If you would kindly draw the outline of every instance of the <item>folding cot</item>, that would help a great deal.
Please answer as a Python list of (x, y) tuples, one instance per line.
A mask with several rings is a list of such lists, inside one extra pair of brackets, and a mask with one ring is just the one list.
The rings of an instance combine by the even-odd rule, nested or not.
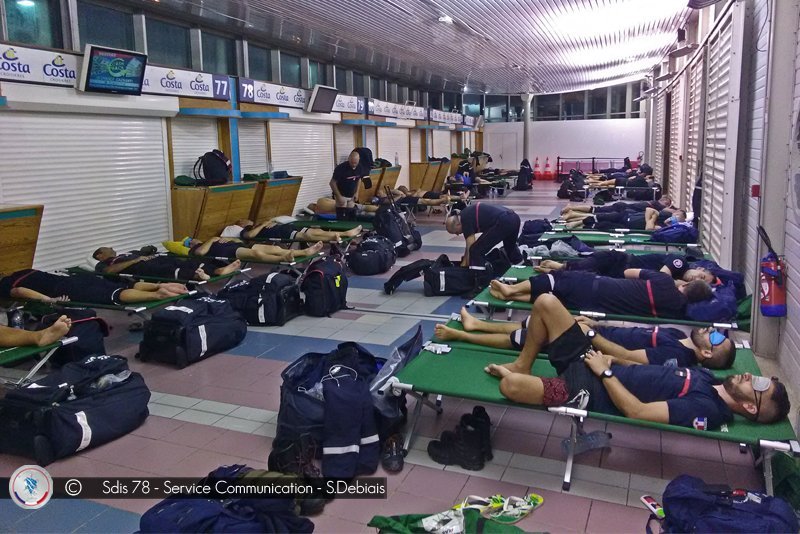
[(38, 363), (22, 377), (17, 380), (11, 380), (4, 378), (0, 378), (0, 382), (17, 386), (22, 385), (32, 378), (57, 350), (78, 340), (78, 337), (67, 337), (45, 346), (24, 346), (5, 348), (0, 348), (0, 365), (4, 366), (13, 363), (41, 354), (44, 354)]
[[(429, 395), (444, 395), (481, 402), (540, 410), (544, 407), (513, 403), (501, 395), (498, 385), (498, 379), (487, 374), (483, 369), (490, 363), (502, 364), (513, 362), (517, 353), (467, 344), (457, 345), (449, 341), (450, 351), (443, 354), (435, 354), (425, 349), (396, 375), (396, 379), (387, 384), (386, 390), (398, 395), (404, 392), (411, 392), (418, 400), (408, 426), (405, 448), (409, 447), (414, 436), (415, 426), (424, 404), (441, 413), (441, 407), (430, 402)], [(586, 439), (583, 424), (587, 418), (654, 429), (663, 431), (684, 433), (700, 437), (735, 442), (751, 450), (757, 465), (763, 465), (768, 492), (772, 493), (771, 456), (778, 451), (800, 453), (794, 430), (788, 420), (769, 425), (757, 424), (737, 415), (732, 422), (717, 430), (703, 430), (640, 420), (566, 407), (551, 407), (548, 411), (571, 418), (571, 430), (562, 488), (569, 492), (575, 451), (582, 439)], [(737, 355), (737, 363), (734, 369), (714, 372), (718, 377), (743, 372), (761, 373), (751, 351), (742, 348)], [(544, 377), (556, 377), (555, 370), (546, 359), (537, 358), (532, 370), (534, 375)], [(607, 443), (611, 436), (606, 433), (603, 442)]]
[(612, 245), (619, 247), (623, 245), (634, 246), (655, 247), (668, 249), (673, 248), (685, 249), (691, 247), (698, 247), (698, 243), (679, 243), (659, 242), (651, 241), (651, 236), (648, 232), (633, 231), (622, 229), (617, 229), (613, 232), (583, 230), (570, 230), (552, 231), (544, 232), (538, 240), (543, 243), (563, 239), (567, 239), (574, 236), (577, 237), (586, 244), (590, 246), (599, 245)]
[(70, 274), (93, 274), (111, 279), (133, 280), (156, 283), (163, 282), (173, 282), (198, 286), (225, 280), (231, 280), (240, 275), (250, 270), (249, 268), (239, 269), (231, 273), (223, 275), (210, 275), (209, 280), (180, 279), (174, 278), (168, 278), (134, 274), (118, 273), (113, 274), (109, 273), (100, 273), (88, 269), (82, 266), (73, 266), (63, 270)]
[[(291, 246), (296, 245), (312, 245), (314, 242), (302, 240), (277, 238), (241, 238), (246, 242), (258, 244), (287, 244)], [(343, 246), (343, 252), (347, 252), (351, 246), (360, 236), (354, 237), (342, 237), (340, 241), (323, 241), (324, 244), (335, 244)]]
[[(305, 272), (313, 261), (318, 258), (324, 256), (324, 253), (318, 253), (316, 254), (294, 259), (290, 261), (272, 262), (265, 262), (250, 260), (241, 260), (243, 267), (250, 265), (270, 266), (289, 269), (302, 277)], [(233, 258), (205, 256), (200, 257), (222, 261), (229, 261)], [(244, 275), (247, 276), (250, 269), (242, 269)]]
[(373, 230), (373, 226), (372, 222), (364, 221), (342, 221), (334, 219), (328, 219), (320, 218), (311, 221), (301, 220), (292, 222), (293, 225), (298, 228), (318, 228), (322, 230), (333, 231), (347, 231), (357, 227), (361, 225), (364, 231), (368, 231)]

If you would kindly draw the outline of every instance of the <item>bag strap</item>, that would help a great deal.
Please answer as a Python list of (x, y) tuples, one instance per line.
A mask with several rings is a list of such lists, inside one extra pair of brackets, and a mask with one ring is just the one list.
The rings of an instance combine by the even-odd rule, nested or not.
[(195, 163), (193, 169), (193, 177), (197, 180), (204, 179), (202, 172), (202, 163), (205, 156), (200, 156)]

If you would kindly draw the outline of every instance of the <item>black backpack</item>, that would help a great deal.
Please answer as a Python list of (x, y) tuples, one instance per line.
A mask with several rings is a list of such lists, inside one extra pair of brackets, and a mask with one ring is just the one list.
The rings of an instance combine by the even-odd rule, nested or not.
[(218, 292), (217, 296), (228, 301), (234, 309), (242, 315), (249, 325), (272, 326), (283, 326), (286, 322), (302, 313), (302, 300), (295, 276), (284, 272), (274, 272), (229, 285)]
[(219, 185), (227, 183), (229, 178), (231, 167), (231, 163), (228, 157), (220, 150), (215, 149), (198, 158), (193, 168), (193, 176), (196, 180), (197, 186), (208, 186)]
[(315, 261), (305, 273), (301, 283), (301, 289), (305, 296), (305, 311), (307, 315), (319, 317), (327, 316), (341, 309), (347, 309), (346, 299), (348, 284), (348, 280), (340, 264), (332, 258), (324, 258)]
[(65, 345), (54, 352), (49, 361), (59, 366), (85, 358), (91, 355), (102, 355), (106, 354), (104, 343), (104, 338), (109, 335), (109, 327), (105, 320), (96, 316), (96, 312), (92, 309), (66, 309), (42, 317), (36, 329), (39, 330), (47, 328), (54, 324), (60, 315), (67, 315), (72, 321), (72, 325), (67, 335), (78, 337), (75, 342)]
[(403, 282), (413, 280), (420, 277), (434, 264), (434, 260), (426, 259), (420, 259), (398, 269), (384, 285), (384, 292), (389, 295), (394, 293)]
[(137, 356), (143, 361), (151, 360), (174, 364), (179, 368), (183, 368), (192, 363), (230, 349), (240, 344), (247, 332), (247, 322), (226, 300), (205, 296), (198, 298), (185, 298), (155, 312), (152, 317), (145, 325)]
[(352, 272), (357, 275), (364, 275), (368, 276), (386, 272), (394, 265), (397, 255), (394, 245), (389, 239), (380, 235), (373, 235), (364, 239), (355, 250), (347, 253), (346, 258), (347, 263)]
[(398, 257), (405, 257), (412, 251), (417, 250), (422, 246), (422, 237), (418, 230), (408, 225), (404, 217), (393, 204), (384, 204), (377, 211), (373, 222), (374, 228), (377, 234), (385, 237), (394, 244)]
[(364, 147), (358, 147), (354, 149), (360, 155), (359, 165), (362, 169), (363, 175), (368, 175), (375, 164), (375, 159), (374, 161), (372, 150), (368, 148)]

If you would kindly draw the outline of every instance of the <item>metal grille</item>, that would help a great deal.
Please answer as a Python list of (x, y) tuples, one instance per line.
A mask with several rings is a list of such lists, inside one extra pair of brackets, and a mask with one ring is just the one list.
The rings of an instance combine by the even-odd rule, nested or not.
[[(684, 130), (685, 114), (684, 82), (685, 78), (685, 73), (676, 79), (671, 88), (669, 151), (668, 155), (669, 163), (669, 194), (677, 204), (683, 196), (684, 184), (683, 174), (684, 176), (683, 159), (685, 134)], [(688, 205), (683, 207), (688, 209)]]
[(688, 210), (691, 206), (696, 182), (700, 175), (702, 146), (703, 141), (702, 132), (704, 128), (705, 70), (705, 53), (699, 55), (687, 69), (689, 74), (688, 89), (688, 99), (686, 129), (687, 140), (686, 144), (685, 171), (685, 205)]
[(654, 132), (655, 130), (653, 153), (653, 160), (651, 165), (655, 174), (655, 179), (663, 179), (665, 138), (666, 116), (666, 104), (667, 94), (663, 91), (656, 96), (656, 100), (654, 104), (655, 112), (655, 117)]
[(409, 144), (409, 129), (403, 128), (382, 127), (378, 129), (378, 156), (387, 160), (394, 164), (396, 158), (401, 168), (396, 185), (409, 185), (409, 167), (410, 163)]
[(240, 120), (238, 123), (239, 141), (239, 149), (240, 165), (242, 174), (248, 173), (259, 174), (267, 172), (266, 122), (255, 120)]
[(207, 152), (219, 148), (218, 132), (216, 119), (202, 118), (176, 117), (170, 121), (172, 148), (172, 155), (175, 175), (192, 175), (193, 167), (198, 158)]

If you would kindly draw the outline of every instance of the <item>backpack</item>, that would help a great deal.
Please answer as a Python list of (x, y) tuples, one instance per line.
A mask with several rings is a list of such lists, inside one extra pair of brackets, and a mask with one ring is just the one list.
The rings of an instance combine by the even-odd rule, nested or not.
[(241, 315), (235, 311), (228, 301), (207, 296), (196, 298), (185, 298), (153, 313), (152, 317), (145, 325), (137, 356), (143, 361), (151, 360), (173, 364), (182, 369), (192, 363), (230, 349), (240, 344), (247, 332), (247, 323)]
[(286, 322), (302, 313), (302, 301), (299, 288), (296, 283), (296, 277), (286, 272), (274, 272), (229, 285), (218, 292), (217, 296), (228, 301), (234, 309), (242, 315), (249, 325), (276, 326), (283, 326)]
[(307, 315), (319, 317), (329, 316), (338, 310), (347, 308), (346, 298), (348, 286), (348, 280), (340, 264), (331, 258), (321, 258), (312, 263), (302, 278), (301, 289), (305, 296), (305, 303), (304, 308)]
[(67, 335), (77, 337), (76, 341), (61, 347), (53, 353), (49, 361), (59, 366), (94, 355), (102, 355), (106, 354), (104, 339), (109, 333), (109, 327), (105, 320), (97, 317), (94, 309), (65, 309), (65, 310), (43, 316), (37, 326), (36, 330), (48, 328), (62, 315), (67, 315), (72, 321), (72, 325)]
[(660, 229), (653, 232), (650, 237), (650, 241), (654, 242), (669, 243), (697, 243), (699, 233), (697, 229), (690, 223), (683, 222), (683, 223), (674, 224)]
[(363, 175), (368, 175), (371, 169), (375, 166), (375, 162), (373, 156), (372, 150), (368, 148), (364, 147), (360, 147), (353, 149), (358, 153), (360, 157), (359, 164), (362, 169)]
[(420, 259), (402, 267), (395, 272), (384, 285), (384, 290), (385, 294), (389, 295), (393, 294), (396, 290), (403, 282), (413, 280), (422, 276), (426, 270), (430, 268), (434, 264), (434, 260), (426, 259)]
[(126, 434), (140, 426), (149, 415), (148, 406), (150, 392), (140, 374), (129, 370), (127, 359), (121, 356), (100, 355), (69, 363), (57, 371), (24, 387), (8, 390), (4, 398), (0, 400), (0, 453), (34, 457), (39, 465), (45, 466), (57, 459), (66, 457), (85, 449), (106, 443)]
[[(668, 484), (663, 494), (663, 506), (665, 517), (662, 527), (664, 532), (739, 532), (746, 533), (797, 532), (799, 527), (797, 519), (791, 506), (780, 498), (749, 490), (733, 490), (707, 485), (703, 480), (687, 475), (680, 475)], [(648, 524), (647, 531), (651, 532)]]
[(347, 253), (346, 258), (347, 263), (351, 271), (357, 275), (364, 275), (368, 276), (386, 272), (394, 265), (397, 255), (393, 244), (388, 238), (378, 235), (373, 235), (364, 239), (354, 250)]
[(196, 180), (196, 185), (201, 186), (211, 186), (224, 184), (228, 182), (231, 167), (231, 163), (228, 157), (220, 150), (215, 149), (202, 155), (195, 163), (193, 169), (193, 176)]
[(561, 184), (556, 194), (557, 198), (562, 199), (571, 199), (571, 198), (576, 190), (571, 178), (566, 178)]
[(528, 220), (523, 223), (521, 234), (536, 234), (540, 235), (548, 231), (552, 231), (552, 224), (546, 219), (536, 219), (532, 220)]
[(381, 236), (386, 237), (390, 242), (394, 244), (398, 257), (404, 257), (414, 250), (418, 250), (422, 244), (422, 240), (421, 235), (418, 230), (408, 225), (405, 219), (393, 204), (384, 204), (376, 211), (373, 224), (376, 233)]

